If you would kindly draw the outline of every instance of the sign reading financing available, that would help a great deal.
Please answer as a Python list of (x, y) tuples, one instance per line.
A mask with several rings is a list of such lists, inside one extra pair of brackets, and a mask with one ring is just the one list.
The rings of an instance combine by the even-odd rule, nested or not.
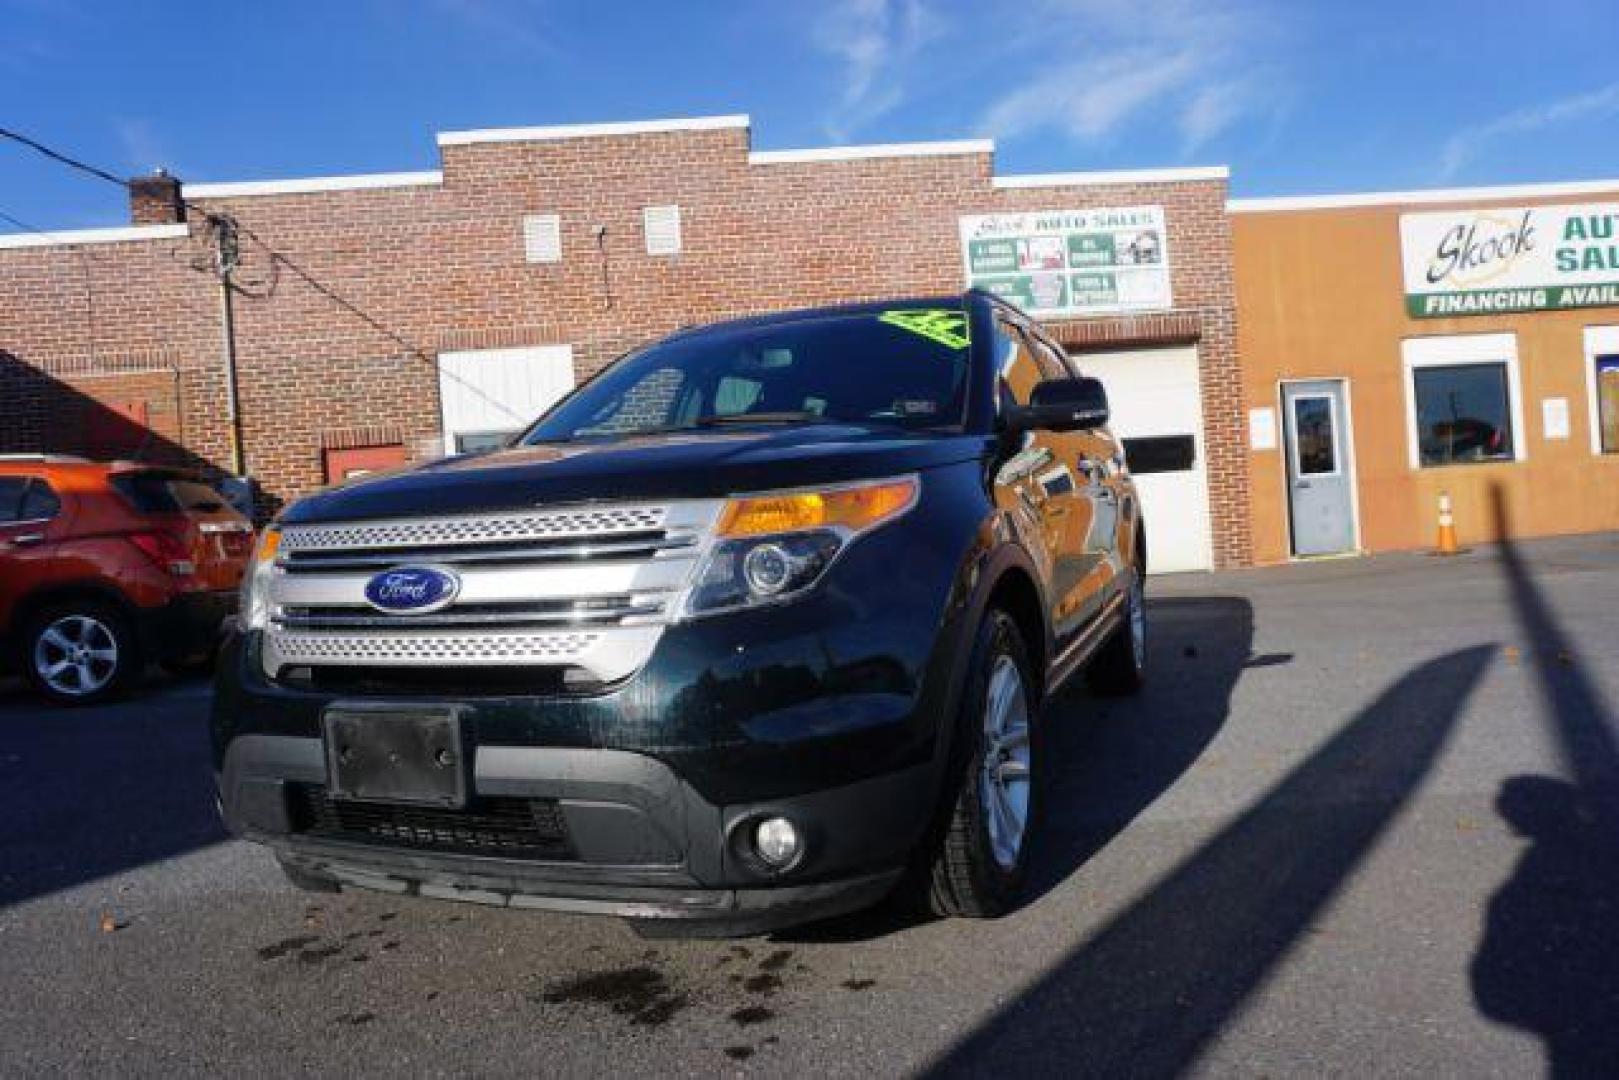
[(989, 289), (1034, 316), (1083, 316), (1168, 308), (1172, 306), (1164, 213), (1161, 205), (1128, 208), (1007, 213), (961, 217), (959, 224), (968, 285)]
[(1412, 317), (1424, 318), (1619, 305), (1619, 203), (1451, 211), (1402, 215), (1400, 220), (1407, 310)]

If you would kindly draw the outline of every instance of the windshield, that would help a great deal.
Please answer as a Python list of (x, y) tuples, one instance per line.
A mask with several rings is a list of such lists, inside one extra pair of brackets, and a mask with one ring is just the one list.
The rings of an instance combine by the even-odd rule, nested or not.
[(961, 308), (899, 308), (693, 333), (655, 344), (618, 362), (546, 415), (523, 437), (524, 444), (612, 438), (731, 425), (835, 422), (923, 427), (958, 426), (962, 421), (968, 365), (967, 321)]

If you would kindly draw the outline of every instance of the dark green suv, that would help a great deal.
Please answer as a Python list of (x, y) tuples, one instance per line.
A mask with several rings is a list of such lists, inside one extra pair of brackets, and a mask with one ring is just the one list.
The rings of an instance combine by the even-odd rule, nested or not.
[(294, 503), (262, 539), (221, 668), (213, 722), (224, 816), (234, 829), (271, 847), (294, 882), (313, 889), (357, 886), (517, 906), (617, 914), (668, 932), (742, 934), (867, 906), (901, 888), (947, 914), (994, 916), (1015, 903), (1043, 786), (1041, 702), (1082, 669), (1101, 691), (1131, 692), (1143, 682), (1145, 539), (1139, 506), (1101, 390), (1027, 317), (984, 292), (791, 312), (684, 331), (622, 359), (558, 404), (512, 446), (359, 481)]

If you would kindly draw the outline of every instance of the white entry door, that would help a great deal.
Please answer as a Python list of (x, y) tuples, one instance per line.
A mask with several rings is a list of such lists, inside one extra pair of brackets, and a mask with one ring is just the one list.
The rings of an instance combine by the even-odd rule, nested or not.
[(454, 455), (499, 446), (504, 439), (525, 428), (575, 386), (571, 345), (544, 346), (440, 353), (438, 360), (445, 452)]
[(1101, 379), (1107, 389), (1112, 416), (1110, 427), (1125, 443), (1127, 459), (1142, 501), (1148, 541), (1149, 573), (1211, 569), (1212, 565), (1211, 522), (1197, 349), (1191, 346), (1098, 353), (1079, 353), (1073, 358), (1083, 374)]

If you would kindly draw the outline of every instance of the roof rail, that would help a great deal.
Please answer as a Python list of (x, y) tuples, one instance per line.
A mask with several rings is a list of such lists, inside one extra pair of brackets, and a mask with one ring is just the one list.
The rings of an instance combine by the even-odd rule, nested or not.
[(0, 462), (14, 462), (60, 464), (91, 464), (90, 459), (77, 455), (54, 453), (8, 453), (0, 455)]

